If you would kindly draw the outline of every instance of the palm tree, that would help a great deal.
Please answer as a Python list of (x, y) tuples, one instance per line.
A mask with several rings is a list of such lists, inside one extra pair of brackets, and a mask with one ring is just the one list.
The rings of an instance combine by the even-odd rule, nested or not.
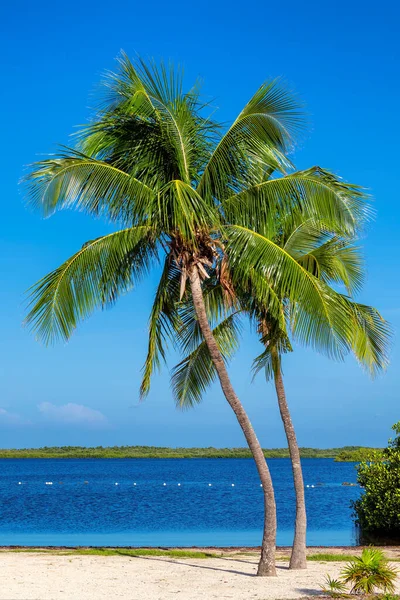
[[(290, 563), (292, 569), (306, 569), (306, 528), (307, 524), (303, 477), (299, 449), (286, 397), (282, 374), (282, 355), (293, 350), (288, 331), (292, 330), (296, 337), (296, 321), (299, 317), (298, 308), (283, 297), (279, 298), (281, 309), (280, 318), (271, 315), (268, 304), (259, 303), (253, 286), (266, 284), (266, 280), (256, 280), (253, 275), (247, 282), (243, 279), (235, 284), (236, 302), (232, 307), (231, 313), (216, 325), (214, 332), (224, 358), (229, 359), (238, 346), (237, 338), (240, 332), (237, 321), (242, 312), (247, 313), (255, 325), (265, 350), (254, 360), (254, 374), (264, 369), (267, 380), (274, 379), (280, 413), (283, 422), (291, 460), (296, 498), (295, 534)], [(326, 224), (305, 218), (303, 214), (292, 212), (275, 221), (275, 230), (270, 229), (269, 235), (305, 269), (326, 284), (343, 284), (350, 296), (361, 288), (363, 277), (362, 261), (358, 248), (354, 246), (353, 240), (341, 237), (328, 229)], [(353, 311), (354, 338), (348, 339), (344, 346), (340, 338), (335, 340), (335, 323), (331, 323), (332, 346), (325, 332), (319, 330), (311, 320), (305, 329), (297, 333), (297, 337), (319, 349), (342, 359), (345, 352), (352, 351), (360, 363), (365, 366), (372, 375), (386, 366), (390, 328), (375, 309), (347, 300), (343, 296), (343, 300)], [(215, 376), (206, 345), (199, 339), (199, 344), (174, 370), (172, 379), (175, 396), (179, 407), (188, 407), (201, 400), (202, 394)], [(189, 304), (185, 310), (181, 335), (183, 349), (187, 349), (188, 329), (192, 338), (193, 317)], [(333, 289), (325, 288), (325, 293), (337, 295)], [(213, 310), (217, 315), (220, 311), (214, 303)], [(198, 372), (202, 373), (200, 389)]]
[[(304, 484), (299, 449), (286, 397), (282, 373), (282, 355), (293, 350), (287, 333), (289, 324), (284, 327), (275, 319), (271, 319), (265, 307), (256, 306), (258, 328), (265, 351), (255, 360), (254, 367), (255, 374), (263, 368), (267, 381), (273, 378), (281, 417), (283, 422), (291, 460), (296, 498), (295, 532), (290, 564), (291, 568), (306, 568), (306, 508), (304, 494)], [(303, 219), (293, 227), (293, 220), (288, 229), (281, 223), (280, 240), (283, 248), (291, 254), (303, 267), (328, 284), (342, 284), (350, 296), (354, 295), (361, 287), (363, 280), (362, 261), (358, 250), (350, 241), (330, 232), (321, 223), (317, 224)], [(362, 325), (350, 349), (353, 351), (361, 364), (365, 365), (371, 374), (386, 367), (389, 332), (389, 328), (377, 312), (365, 306), (353, 303), (357, 312), (356, 319)], [(287, 321), (293, 320), (294, 315), (290, 313), (290, 307), (285, 307), (283, 300), (283, 309), (288, 308)], [(318, 345), (318, 338), (313, 338), (312, 342)]]
[[(197, 85), (185, 93), (181, 75), (172, 69), (140, 61), (134, 66), (124, 54), (119, 61), (119, 71), (107, 77), (104, 98), (93, 120), (80, 133), (76, 149), (66, 148), (56, 156), (35, 164), (28, 178), (28, 193), (32, 203), (41, 208), (46, 216), (59, 209), (73, 208), (106, 218), (123, 228), (110, 234), (90, 241), (58, 268), (39, 281), (31, 290), (31, 304), (27, 321), (46, 344), (58, 338), (68, 339), (80, 320), (89, 316), (93, 310), (116, 301), (119, 295), (135, 287), (149, 270), (161, 264), (161, 274), (150, 316), (148, 349), (141, 388), (142, 397), (148, 393), (152, 375), (165, 359), (167, 344), (175, 339), (179, 326), (178, 302), (188, 288), (202, 336), (205, 341), (225, 397), (235, 414), (253, 455), (263, 488), (265, 519), (258, 575), (275, 575), (276, 510), (272, 480), (261, 447), (246, 413), (231, 384), (226, 366), (211, 329), (202, 290), (205, 279), (222, 276), (215, 270), (224, 254), (239, 273), (247, 272), (255, 259), (258, 272), (272, 269), (276, 274), (276, 284), (285, 289), (284, 294), (327, 319), (323, 296), (309, 305), (308, 300), (315, 288), (322, 285), (318, 279), (307, 275), (277, 246), (239, 262), (239, 247), (255, 222), (261, 227), (267, 227), (273, 216), (294, 206), (334, 221), (345, 230), (353, 231), (365, 209), (363, 194), (356, 186), (345, 184), (319, 167), (286, 175), (292, 166), (286, 156), (303, 121), (298, 103), (275, 81), (265, 83), (256, 92), (229, 128), (224, 129), (205, 115), (205, 106), (201, 104)], [(329, 307), (330, 319), (343, 312), (334, 300)], [(260, 172), (280, 175), (259, 186)]]

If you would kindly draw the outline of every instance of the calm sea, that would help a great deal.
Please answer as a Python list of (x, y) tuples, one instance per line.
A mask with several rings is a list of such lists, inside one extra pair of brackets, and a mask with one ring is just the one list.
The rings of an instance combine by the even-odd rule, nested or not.
[[(190, 546), (195, 545), (227, 546), (236, 545), (254, 546), (260, 544), (262, 527), (262, 491), (253, 461), (248, 459), (0, 459), (0, 545)], [(342, 482), (356, 482), (355, 463), (335, 463), (330, 459), (303, 459), (308, 515), (308, 545), (349, 545), (357, 543), (351, 516), (350, 502), (359, 496), (359, 487), (342, 486)], [(289, 459), (268, 459), (275, 487), (278, 512), (278, 545), (290, 544), (293, 536), (294, 494)]]

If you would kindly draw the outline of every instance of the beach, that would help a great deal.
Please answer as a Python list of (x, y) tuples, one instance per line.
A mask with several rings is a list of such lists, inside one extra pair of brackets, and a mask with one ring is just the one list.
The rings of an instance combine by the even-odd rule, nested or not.
[(335, 578), (344, 566), (343, 562), (319, 562), (309, 561), (307, 571), (289, 571), (287, 560), (277, 560), (277, 578), (256, 578), (257, 554), (228, 554), (221, 557), (205, 559), (158, 557), (97, 556), (31, 552), (17, 552), (3, 551), (1, 555), (0, 600), (97, 600), (113, 598), (121, 600), (166, 600), (172, 598), (180, 598), (186, 600), (220, 600), (224, 599), (239, 600), (286, 600), (321, 595), (321, 585), (327, 573)]

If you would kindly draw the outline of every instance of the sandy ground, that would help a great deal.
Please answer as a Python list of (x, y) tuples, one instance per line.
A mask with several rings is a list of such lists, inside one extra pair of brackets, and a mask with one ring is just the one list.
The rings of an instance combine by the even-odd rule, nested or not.
[(164, 600), (177, 598), (183, 600), (277, 600), (292, 599), (320, 594), (322, 581), (327, 573), (336, 577), (344, 563), (325, 563), (309, 562), (307, 571), (288, 571), (288, 562), (279, 562), (278, 578), (259, 578), (255, 576), (257, 559), (249, 556), (235, 556), (223, 558), (197, 559), (175, 559), (164, 557), (79, 556), (5, 552), (0, 554), (0, 600), (100, 600), (104, 599), (141, 600)]

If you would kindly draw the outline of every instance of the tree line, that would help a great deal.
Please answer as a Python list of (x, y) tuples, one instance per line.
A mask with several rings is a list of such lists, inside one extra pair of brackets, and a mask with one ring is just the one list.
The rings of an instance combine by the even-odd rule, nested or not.
[[(51, 447), (16, 449), (0, 449), (0, 458), (104, 458), (198, 458), (253, 458), (248, 448), (177, 448), (146, 446), (119, 446), (105, 447), (99, 446), (95, 447), (64, 446), (60, 447)], [(301, 458), (333, 458), (338, 461), (352, 461), (357, 453), (367, 449), (353, 447), (327, 449), (300, 448)], [(288, 448), (278, 448), (274, 449), (263, 449), (265, 458), (289, 458), (290, 454)]]

